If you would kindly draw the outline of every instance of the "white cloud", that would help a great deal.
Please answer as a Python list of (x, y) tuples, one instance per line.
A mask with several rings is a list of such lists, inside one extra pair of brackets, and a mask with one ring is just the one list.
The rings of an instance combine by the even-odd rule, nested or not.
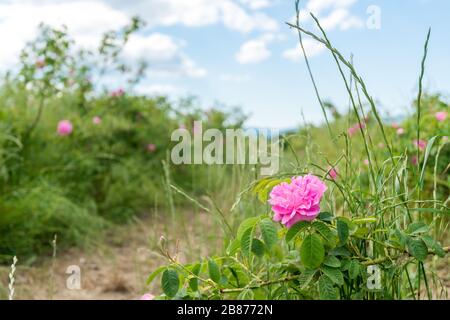
[(337, 9), (332, 11), (329, 15), (321, 19), (320, 22), (322, 26), (325, 30), (333, 30), (340, 27), (341, 30), (345, 30), (349, 29), (353, 27), (358, 28), (363, 26), (363, 22), (357, 17), (351, 15), (347, 9)]
[(245, 5), (254, 10), (256, 10), (268, 7), (272, 5), (272, 1), (268, 0), (240, 0), (241, 3)]
[[(349, 9), (359, 0), (308, 0), (304, 9), (300, 10), (298, 18), (301, 24), (310, 24), (315, 25), (310, 14), (313, 13), (319, 20), (321, 25), (325, 30), (330, 31), (338, 29), (342, 31), (348, 30), (354, 28), (361, 28), (364, 24), (360, 18), (352, 14)], [(312, 57), (316, 56), (324, 52), (326, 48), (318, 42), (307, 37), (303, 42), (307, 56)], [(282, 55), (285, 58), (294, 61), (299, 61), (303, 54), (299, 44), (295, 47), (284, 51)], [(291, 20), (294, 24), (296, 21), (295, 16)]]
[(235, 56), (237, 61), (241, 64), (252, 64), (261, 62), (267, 59), (271, 56), (271, 53), (267, 47), (268, 42), (263, 39), (253, 39), (255, 40), (250, 40), (244, 43), (240, 48), (239, 52)]
[[(35, 38), (37, 34), (37, 26), (42, 22), (55, 27), (67, 26), (71, 36), (79, 47), (93, 49), (98, 45), (103, 33), (109, 30), (116, 30), (130, 22), (131, 16), (112, 6), (113, 2), (109, 1), (63, 0), (44, 1), (30, 0), (12, 0), (5, 3), (0, 4), (0, 37), (7, 46), (3, 46), (0, 52), (0, 69), (4, 70), (9, 68), (18, 61), (19, 54), (25, 43)], [(137, 60), (144, 60), (148, 62), (152, 70), (156, 73), (163, 73), (173, 75), (181, 75), (196, 78), (206, 76), (206, 70), (198, 67), (183, 51), (183, 42), (172, 37), (156, 32), (149, 34), (133, 34), (124, 49), (124, 57), (131, 63)]]
[[(312, 39), (303, 39), (303, 46), (304, 46), (307, 57), (310, 58), (316, 56), (320, 54), (327, 49), (326, 48), (323, 44), (322, 44)], [(288, 49), (284, 51), (282, 55), (283, 57), (292, 61), (297, 62), (303, 57), (303, 52), (299, 43), (297, 46), (291, 49)]]
[[(359, 28), (363, 26), (363, 21), (358, 17), (350, 13), (349, 9), (359, 0), (309, 0), (306, 4), (305, 8), (299, 12), (299, 21), (303, 24), (313, 24), (313, 21), (310, 15), (312, 12), (318, 19), (325, 30), (330, 31), (335, 29), (346, 30), (353, 28)], [(295, 17), (291, 20), (295, 22)]]
[(145, 95), (172, 95), (180, 92), (180, 89), (172, 85), (168, 84), (144, 84), (136, 87), (135, 90), (138, 94)]
[[(130, 14), (142, 16), (148, 23), (150, 27), (181, 25), (191, 27), (198, 27), (216, 24), (222, 24), (230, 29), (245, 33), (253, 31), (275, 31), (279, 27), (276, 21), (265, 14), (260, 12), (248, 12), (235, 0), (136, 0), (132, 1), (114, 0), (103, 0), (120, 9)], [(250, 8), (262, 8), (266, 1), (262, 0), (251, 0)]]
[(271, 52), (268, 47), (271, 42), (279, 40), (284, 40), (284, 34), (265, 33), (259, 37), (248, 41), (243, 43), (238, 51), (235, 56), (236, 60), (241, 64), (252, 64), (259, 63), (267, 59), (271, 56)]

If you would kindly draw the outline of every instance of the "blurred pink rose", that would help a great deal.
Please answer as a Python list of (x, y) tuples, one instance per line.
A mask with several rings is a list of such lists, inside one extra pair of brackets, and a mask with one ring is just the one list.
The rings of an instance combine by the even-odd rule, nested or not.
[(392, 125), (392, 128), (397, 129), (399, 128), (399, 125), (396, 123), (392, 123), (391, 127)]
[(445, 121), (445, 120), (447, 116), (447, 112), (443, 111), (441, 112), (439, 112), (435, 113), (435, 116), (438, 121), (441, 122)]
[(421, 139), (420, 140), (416, 140), (414, 141), (414, 145), (418, 147), (420, 151), (421, 150), (424, 150), (426, 148), (427, 144), (427, 142)]
[(370, 163), (368, 159), (364, 159), (363, 162), (365, 165), (369, 165)]
[(414, 166), (418, 164), (418, 159), (416, 155), (413, 155), (411, 158), (411, 162)]
[(72, 123), (68, 120), (61, 120), (58, 124), (57, 129), (57, 133), (62, 136), (70, 135), (73, 130), (73, 126)]
[(151, 153), (155, 151), (156, 151), (156, 145), (152, 143), (151, 143), (147, 145), (147, 151)]
[(397, 135), (403, 135), (405, 132), (404, 128), (398, 128), (396, 132), (397, 132)]
[(328, 167), (328, 175), (332, 180), (336, 180), (336, 179), (338, 175), (337, 169), (334, 167), (330, 167), (332, 166)]
[(92, 118), (92, 120), (93, 124), (97, 124), (96, 125), (100, 124), (102, 120), (101, 119), (100, 117), (96, 116)]
[(284, 182), (274, 187), (271, 192), (269, 201), (275, 214), (274, 213), (273, 221), (279, 221), (288, 228), (300, 221), (310, 221), (316, 218), (320, 211), (320, 202), (323, 195), (327, 188), (325, 184), (320, 179), (313, 175), (308, 174), (304, 176), (293, 177), (291, 183)]
[(122, 88), (119, 88), (111, 92), (111, 96), (114, 97), (118, 97), (123, 96), (125, 92)]
[(145, 293), (147, 294), (142, 295), (139, 300), (154, 300), (155, 296), (149, 293)]
[(36, 66), (36, 68), (40, 69), (44, 68), (46, 64), (44, 60), (42, 59), (38, 59), (40, 60), (37, 60), (35, 64)]
[(356, 124), (349, 128), (348, 131), (349, 136), (352, 136), (357, 133), (360, 129), (364, 129), (366, 126), (366, 124), (364, 123), (358, 124), (360, 123)]

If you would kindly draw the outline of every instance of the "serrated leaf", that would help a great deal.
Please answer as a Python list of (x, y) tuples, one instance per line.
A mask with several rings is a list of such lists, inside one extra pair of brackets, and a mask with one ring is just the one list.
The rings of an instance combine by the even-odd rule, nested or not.
[(156, 277), (157, 276), (167, 268), (166, 266), (161, 266), (152, 272), (149, 276), (146, 281), (146, 284), (149, 285)]
[(321, 300), (336, 300), (338, 297), (338, 292), (337, 288), (334, 287), (334, 283), (333, 282), (328, 276), (324, 275), (322, 275), (319, 280), (318, 282), (319, 288), (319, 295)]
[[(194, 277), (189, 280), (189, 286), (191, 289), (194, 292), (198, 290), (198, 279), (195, 277)], [(198, 276), (201, 268), (201, 264), (199, 262), (192, 267), (191, 272), (196, 276)]]
[(429, 230), (429, 229), (428, 225), (423, 222), (419, 221), (420, 222), (414, 222), (407, 226), (406, 233), (410, 235), (415, 235), (423, 233), (427, 233)]
[(246, 231), (250, 228), (254, 228), (258, 222), (259, 221), (259, 217), (252, 217), (247, 219), (246, 219), (242, 222), (238, 228), (236, 238), (240, 240), (245, 231)]
[(329, 251), (330, 256), (331, 255), (338, 256), (349, 257), (351, 255), (349, 251), (344, 247), (340, 246), (342, 247), (337, 247)]
[(311, 223), (306, 221), (300, 221), (292, 226), (287, 232), (285, 238), (286, 242), (289, 242), (297, 236), (301, 231), (305, 229), (309, 226), (311, 225)]
[(325, 251), (323, 243), (320, 236), (316, 234), (310, 234), (303, 240), (300, 251), (300, 257), (302, 262), (305, 267), (312, 269), (318, 268), (322, 263), (324, 259), (325, 255)]
[(407, 245), (408, 247), (408, 252), (419, 261), (423, 261), (427, 258), (428, 254), (428, 249), (425, 243), (422, 239), (418, 239), (410, 238), (409, 237)]
[(242, 236), (240, 242), (241, 247), (241, 251), (244, 256), (249, 256), (252, 248), (252, 242), (254, 230), (253, 228), (250, 228), (246, 230)]
[(310, 283), (316, 273), (317, 270), (304, 270), (300, 275), (298, 279), (299, 285), (302, 290), (306, 288)]
[(339, 239), (341, 243), (346, 243), (347, 240), (349, 235), (349, 228), (347, 223), (340, 219), (338, 219), (337, 222), (337, 230)]
[(318, 219), (322, 221), (330, 223), (334, 218), (333, 214), (329, 212), (320, 212), (318, 216)]
[(163, 274), (161, 280), (161, 286), (163, 291), (167, 296), (171, 298), (175, 296), (177, 293), (179, 289), (179, 285), (180, 285), (178, 273), (176, 270), (172, 269), (166, 269)]
[(337, 258), (334, 256), (330, 256), (330, 255), (326, 257), (323, 263), (325, 265), (330, 267), (337, 268), (341, 267), (341, 261)]
[(231, 241), (230, 242), (226, 250), (227, 254), (231, 256), (235, 255), (238, 251), (240, 247), (240, 239), (235, 239)]
[(260, 223), (261, 234), (265, 244), (269, 250), (278, 240), (277, 229), (274, 223), (269, 219), (263, 219)]
[(268, 198), (269, 194), (273, 188), (277, 185), (278, 185), (285, 181), (280, 179), (276, 179), (266, 184), (258, 193), (258, 198), (263, 204), (267, 203)]
[(256, 238), (255, 237), (252, 241), (252, 245), (251, 250), (256, 256), (261, 257), (263, 256), (265, 251), (265, 247), (264, 243), (260, 240)]
[(336, 284), (339, 285), (339, 286), (344, 284), (344, 280), (342, 272), (338, 268), (334, 268), (326, 266), (323, 266), (321, 269), (322, 272)]
[(443, 257), (445, 257), (445, 253), (446, 254), (439, 242), (438, 242), (428, 235), (424, 235), (423, 237), (422, 235), (422, 239), (425, 243), (427, 247), (431, 250), (437, 255), (442, 258)]
[(219, 267), (215, 261), (211, 259), (209, 260), (208, 261), (208, 270), (210, 279), (217, 283), (219, 283), (221, 278), (221, 275)]
[(320, 234), (331, 247), (334, 247), (336, 243), (335, 238), (335, 236), (331, 230), (328, 226), (328, 225), (323, 222), (318, 221), (314, 221), (312, 225), (315, 230)]
[(348, 267), (348, 271), (350, 279), (356, 279), (360, 273), (361, 267), (360, 263), (356, 260), (351, 260), (349, 263)]

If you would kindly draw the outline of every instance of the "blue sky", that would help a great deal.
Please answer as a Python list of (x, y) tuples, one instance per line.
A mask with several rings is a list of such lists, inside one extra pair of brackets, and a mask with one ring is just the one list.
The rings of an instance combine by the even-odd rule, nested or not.
[[(140, 14), (148, 26), (131, 41), (125, 51), (125, 58), (129, 60), (147, 58), (151, 62), (148, 74), (137, 90), (145, 94), (167, 93), (172, 99), (189, 94), (198, 96), (205, 109), (218, 101), (230, 106), (239, 106), (250, 115), (248, 126), (282, 128), (288, 128), (300, 124), (302, 110), (308, 122), (320, 123), (323, 119), (302, 58), (297, 49), (297, 35), (283, 23), (294, 19), (294, 0), (139, 0), (131, 1), (105, 0), (92, 1), (70, 0), (0, 0), (0, 36), (10, 43), (10, 49), (0, 53), (0, 70), (13, 64), (18, 48), (33, 36), (32, 31), (39, 20), (52, 24), (67, 24), (75, 39), (85, 46), (92, 46), (103, 31), (123, 25), (133, 14)], [(348, 56), (353, 52), (355, 65), (367, 83), (370, 91), (381, 107), (393, 114), (405, 113), (416, 93), (420, 62), (427, 30), (431, 25), (432, 31), (425, 83), (427, 89), (448, 94), (450, 86), (450, 1), (442, 0), (303, 0), (300, 18), (306, 29), (316, 30), (307, 17), (307, 11), (313, 11), (324, 24), (334, 45)], [(348, 99), (342, 82), (328, 52), (308, 39), (306, 46), (321, 95), (339, 106), (341, 110), (346, 108)], [(367, 28), (367, 20), (374, 16), (366, 11), (375, 4), (380, 11), (380, 29)]]

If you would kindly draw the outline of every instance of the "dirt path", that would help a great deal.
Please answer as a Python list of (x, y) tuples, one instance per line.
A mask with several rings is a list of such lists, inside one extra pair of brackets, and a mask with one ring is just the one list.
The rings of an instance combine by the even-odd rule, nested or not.
[[(205, 234), (204, 230), (212, 227), (208, 222), (200, 229), (186, 231), (184, 227), (178, 230), (164, 228), (165, 222), (153, 217), (146, 217), (135, 224), (119, 227), (108, 233), (107, 240), (90, 250), (71, 249), (62, 253), (58, 253), (55, 259), (47, 258), (33, 266), (29, 267), (19, 265), (16, 272), (15, 299), (95, 299), (99, 300), (110, 299), (116, 300), (127, 299), (138, 299), (144, 293), (157, 293), (159, 289), (156, 282), (148, 288), (145, 283), (147, 277), (154, 269), (166, 262), (158, 253), (157, 247), (160, 236), (164, 235), (171, 244), (178, 240), (181, 260), (185, 260), (186, 256), (198, 257), (207, 253), (199, 246), (202, 242), (197, 238)], [(66, 283), (68, 279), (73, 279), (70, 273), (70, 268), (80, 269), (81, 289), (69, 289)], [(4, 289), (3, 295), (6, 294), (7, 283), (9, 268), (1, 266), (0, 277)], [(200, 213), (196, 218), (205, 221), (211, 220), (204, 214)], [(167, 232), (178, 235), (176, 238), (167, 236)], [(190, 220), (191, 213), (187, 213), (187, 220)], [(188, 233), (192, 239), (186, 238)], [(193, 247), (193, 242), (199, 245)], [(214, 250), (211, 245), (210, 250)]]

